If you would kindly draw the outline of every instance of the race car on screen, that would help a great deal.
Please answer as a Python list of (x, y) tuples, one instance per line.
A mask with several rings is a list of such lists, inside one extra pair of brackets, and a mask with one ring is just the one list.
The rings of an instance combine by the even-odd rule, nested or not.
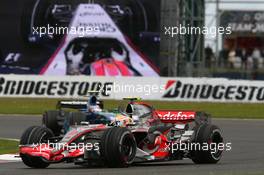
[[(111, 123), (105, 124), (91, 124), (82, 121), (81, 125), (72, 126), (69, 132), (61, 138), (55, 136), (51, 130), (42, 126), (34, 126), (27, 129), (23, 134), (21, 138), (19, 152), (24, 164), (33, 168), (46, 168), (51, 164), (60, 162), (73, 163), (81, 165), (97, 165), (112, 167), (126, 167), (134, 163), (160, 161), (180, 160), (184, 158), (190, 158), (193, 162), (198, 164), (207, 163), (216, 163), (220, 160), (223, 150), (218, 147), (223, 141), (223, 137), (219, 128), (211, 123), (208, 115), (201, 112), (177, 110), (156, 110), (146, 103), (134, 101), (137, 99), (131, 99), (124, 111), (119, 114)], [(200, 149), (199, 145), (203, 145), (208, 144), (208, 149)], [(183, 144), (188, 145), (193, 145), (190, 147), (182, 147)]]
[[(70, 32), (64, 36), (64, 38), (60, 45), (55, 52), (50, 58), (45, 66), (41, 69), (40, 74), (43, 75), (82, 75), (105, 76), (159, 76), (157, 69), (146, 56), (142, 54), (122, 32), (104, 8), (98, 4), (79, 4), (74, 14), (75, 14), (70, 23), (70, 28), (75, 28), (79, 32)], [(87, 27), (89, 27), (89, 32), (81, 32), (78, 30), (87, 31)]]
[(81, 75), (79, 74), (102, 76), (139, 76), (141, 75), (137, 70), (133, 68), (129, 54), (129, 52), (124, 44), (116, 39), (110, 38), (77, 38), (72, 41), (67, 47), (65, 51), (65, 56), (67, 64), (67, 75)]

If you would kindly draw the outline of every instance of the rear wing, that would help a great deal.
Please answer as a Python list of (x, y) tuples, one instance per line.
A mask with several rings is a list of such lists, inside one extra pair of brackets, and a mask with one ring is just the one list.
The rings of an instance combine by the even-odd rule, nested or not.
[(83, 109), (87, 108), (87, 106), (88, 102), (83, 100), (82, 102), (81, 100), (75, 101), (77, 100), (73, 101), (67, 101), (63, 100), (65, 101), (60, 101), (58, 102), (56, 108), (57, 106), (57, 109), (67, 108), (70, 109)]

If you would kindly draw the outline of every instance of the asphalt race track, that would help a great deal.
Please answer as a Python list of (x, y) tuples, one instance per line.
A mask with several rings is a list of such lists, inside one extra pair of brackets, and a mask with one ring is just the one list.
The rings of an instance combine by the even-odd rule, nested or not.
[[(124, 175), (149, 174), (153, 175), (158, 174), (158, 175), (173, 174), (196, 174), (222, 175), (237, 174), (241, 175), (250, 174), (264, 174), (264, 120), (232, 120), (219, 119), (212, 121), (222, 128), (225, 138), (225, 142), (232, 142), (232, 150), (228, 152), (225, 152), (220, 162), (214, 165), (195, 165), (189, 160), (165, 162), (161, 163), (152, 163), (136, 165), (128, 168), (119, 169), (117, 168), (113, 169), (107, 168), (86, 168), (69, 164), (62, 164), (52, 165), (46, 169), (33, 169), (27, 168), (22, 162), (4, 163), (0, 163), (0, 175), (8, 175), (6, 174), (14, 175), (18, 174), (27, 175), (35, 175), (54, 174), (58, 175), (73, 174), (81, 174), (90, 175), (94, 174), (99, 175), (103, 174), (112, 175)], [(19, 138), (24, 129), (32, 125), (39, 125), (41, 122), (41, 118), (34, 116), (7, 116), (9, 117), (0, 116), (0, 137), (11, 138)]]

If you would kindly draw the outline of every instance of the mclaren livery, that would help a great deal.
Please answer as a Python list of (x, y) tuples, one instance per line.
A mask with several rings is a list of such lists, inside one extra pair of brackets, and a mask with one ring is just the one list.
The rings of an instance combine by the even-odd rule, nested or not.
[[(180, 160), (186, 158), (190, 158), (193, 162), (198, 164), (207, 163), (216, 163), (220, 160), (223, 150), (218, 146), (223, 144), (223, 137), (220, 129), (216, 126), (211, 124), (209, 115), (203, 112), (188, 111), (182, 110), (157, 110), (145, 103), (133, 98), (129, 98), (130, 101), (125, 108), (121, 108), (111, 120), (100, 123), (94, 123), (92, 119), (87, 118), (78, 124), (71, 125), (65, 134), (54, 134), (59, 131), (43, 126), (33, 126), (27, 129), (22, 135), (19, 149), (20, 155), (25, 165), (34, 168), (45, 168), (54, 163), (74, 163), (79, 165), (117, 167), (127, 167), (132, 164), (151, 161), (161, 161)], [(101, 111), (99, 103), (88, 110), (93, 110), (94, 114)], [(75, 103), (65, 103), (62, 105), (81, 105), (81, 103)], [(203, 145), (207, 145), (206, 149), (200, 149)], [(46, 117), (47, 121), (51, 117)]]

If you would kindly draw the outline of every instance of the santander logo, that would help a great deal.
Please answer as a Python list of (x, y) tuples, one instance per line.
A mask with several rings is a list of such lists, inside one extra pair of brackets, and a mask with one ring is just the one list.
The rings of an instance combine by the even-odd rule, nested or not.
[(191, 111), (157, 111), (157, 113), (160, 119), (166, 121), (171, 121), (178, 120), (176, 121), (183, 120), (191, 120), (195, 118), (195, 112)]

